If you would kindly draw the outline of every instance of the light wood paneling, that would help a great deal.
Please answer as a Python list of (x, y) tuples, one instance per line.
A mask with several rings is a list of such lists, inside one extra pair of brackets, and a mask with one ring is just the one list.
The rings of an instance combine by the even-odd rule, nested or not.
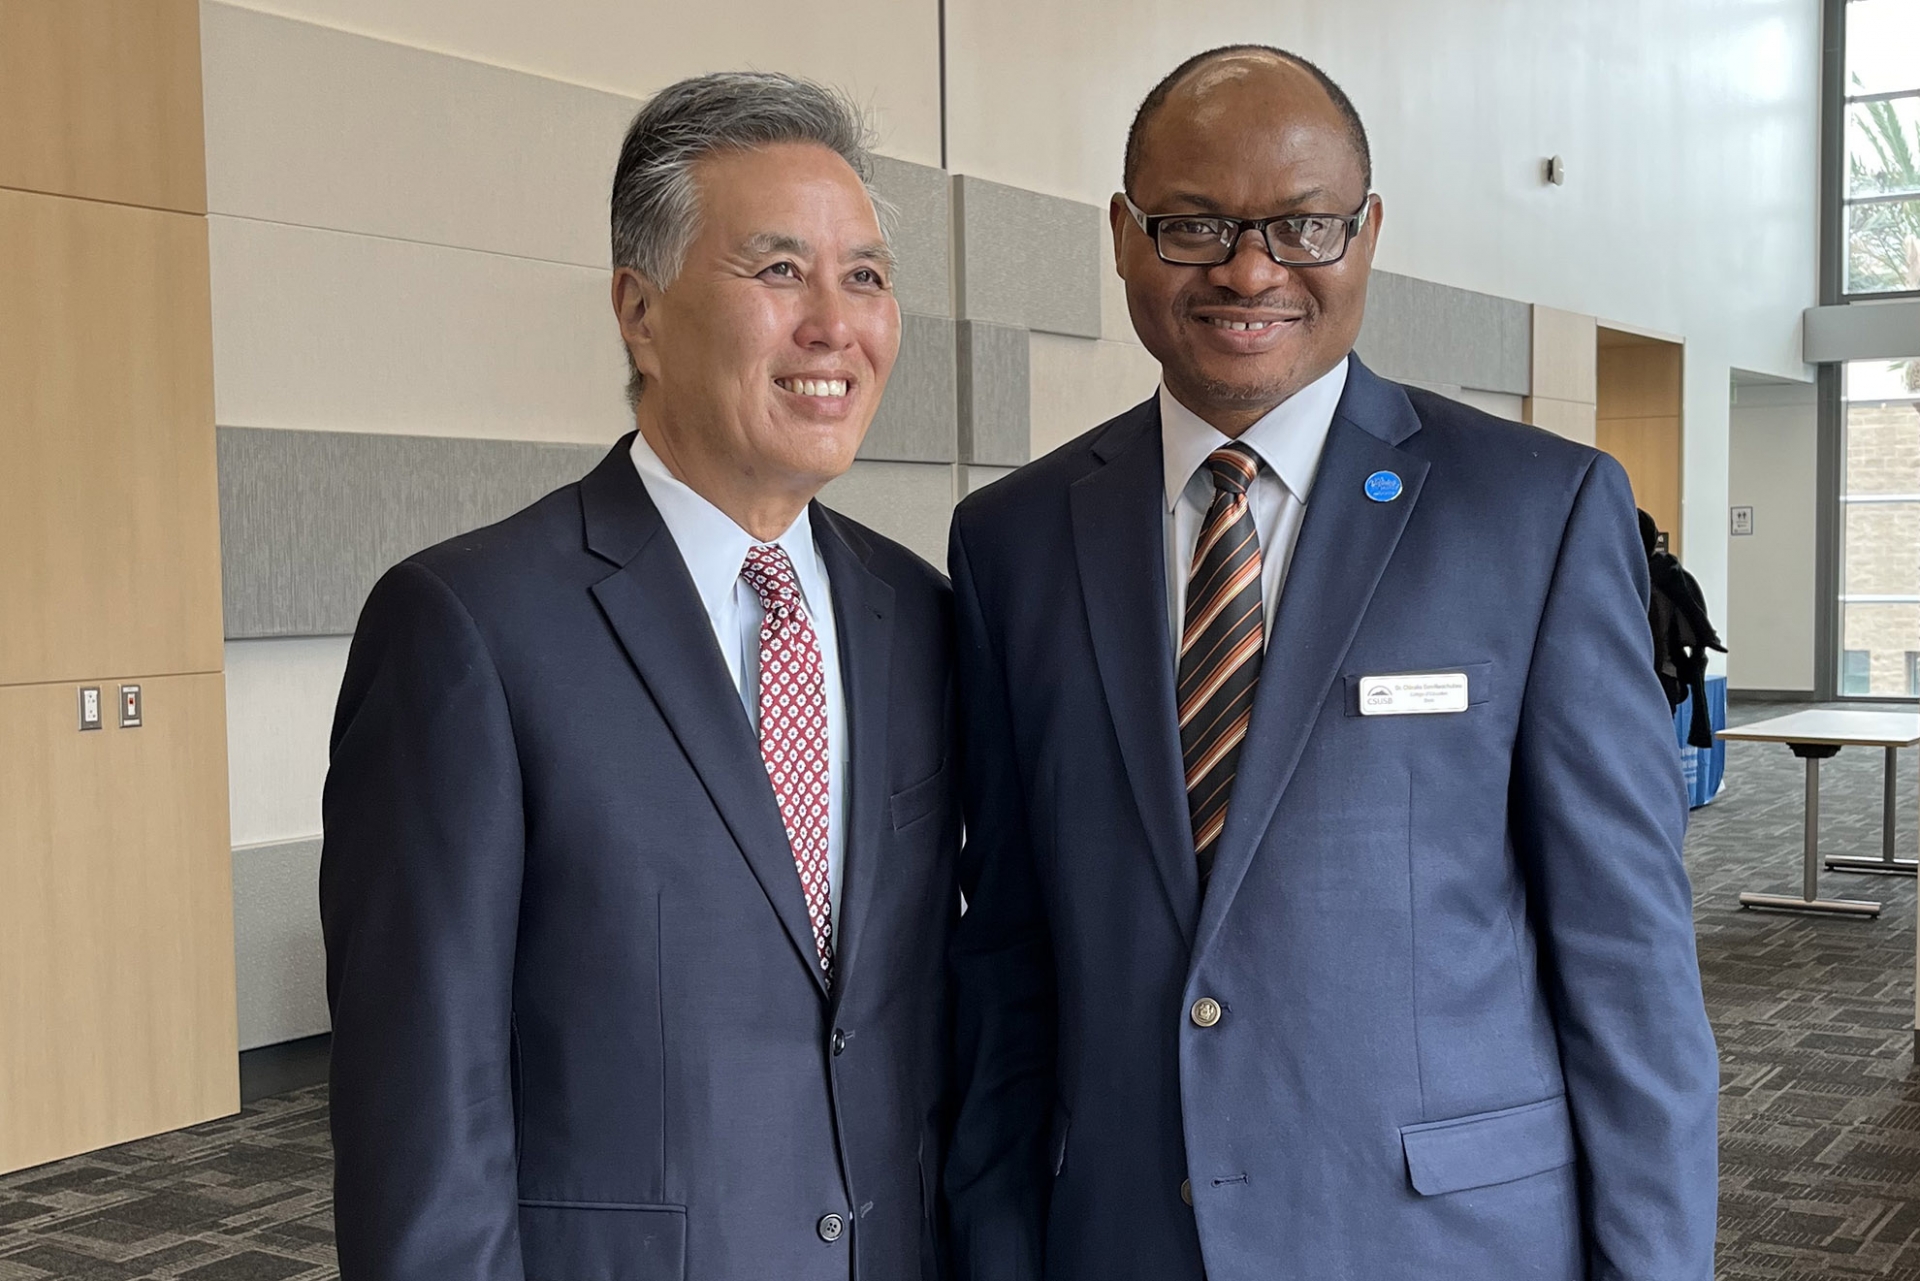
[(1681, 344), (1602, 330), (1596, 366), (1596, 445), (1622, 462), (1632, 484), (1637, 505), (1649, 513), (1669, 536), (1670, 551), (1681, 555), (1683, 471), (1682, 410), (1683, 349)]
[(1597, 363), (1599, 413), (1603, 418), (1679, 417), (1682, 404), (1682, 348), (1675, 343), (1649, 342), (1635, 345), (1602, 346)]
[(1596, 400), (1597, 325), (1594, 317), (1537, 305), (1533, 309), (1531, 393), (1534, 397), (1591, 404)]
[(1528, 397), (1523, 403), (1524, 421), (1571, 440), (1591, 446), (1596, 442), (1595, 409), (1593, 404), (1540, 397)]
[(0, 459), (0, 601), (22, 603), (0, 628), (0, 686), (58, 680), (106, 671), (142, 674), (219, 670), (221, 659), (219, 552), (206, 223), (201, 217), (0, 189)]
[(0, 0), (0, 179), (1, 186), (189, 212), (205, 212), (205, 176), (197, 0)]
[(230, 854), (228, 838), (223, 683), (219, 674), (144, 678), (143, 727), (120, 730), (112, 714), (121, 672), (94, 673), (108, 708), (108, 729), (78, 732), (76, 684), (0, 687), (0, 947), (0, 1172), (231, 1114), (238, 1105)]
[(1681, 552), (1681, 470), (1680, 421), (1678, 417), (1643, 417), (1639, 418), (1602, 418), (1597, 421), (1596, 447), (1618, 459), (1631, 481), (1636, 504), (1653, 516), (1659, 528), (1669, 534), (1670, 549), (1677, 555)]

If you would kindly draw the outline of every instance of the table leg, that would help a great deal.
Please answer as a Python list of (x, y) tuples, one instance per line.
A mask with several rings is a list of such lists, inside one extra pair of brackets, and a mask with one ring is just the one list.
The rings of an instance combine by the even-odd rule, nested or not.
[(1887, 747), (1884, 777), (1883, 826), (1883, 851), (1880, 858), (1837, 856), (1828, 858), (1824, 866), (1831, 871), (1907, 876), (1912, 878), (1920, 868), (1920, 859), (1898, 858), (1896, 850), (1898, 784), (1898, 748)]
[(1829, 744), (1796, 744), (1789, 745), (1794, 754), (1806, 760), (1806, 788), (1803, 848), (1803, 897), (1747, 892), (1738, 895), (1742, 908), (1795, 911), (1862, 917), (1877, 917), (1881, 910), (1881, 903), (1861, 900), (1823, 900), (1818, 897), (1818, 870), (1819, 762), (1838, 753), (1839, 747)]

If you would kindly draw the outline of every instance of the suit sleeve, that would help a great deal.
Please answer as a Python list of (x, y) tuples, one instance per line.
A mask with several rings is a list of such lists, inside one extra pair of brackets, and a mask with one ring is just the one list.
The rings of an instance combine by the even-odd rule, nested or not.
[(1515, 750), (1515, 833), (1526, 876), (1579, 1148), (1591, 1278), (1595, 1281), (1708, 1281), (1712, 1274), (1717, 1198), (1717, 1054), (1704, 1009), (1696, 955), (1691, 893), (1681, 854), (1687, 813), (1670, 710), (1654, 673), (1646, 618), (1648, 579), (1628, 481), (1617, 462), (1602, 455), (1590, 468), (1572, 506), (1533, 652)]
[(336, 717), (325, 793), (320, 899), (332, 1023), (331, 1118), (336, 1163), (335, 1218), (342, 1281), (520, 1281), (515, 1124), (511, 1077), (511, 991), (523, 857), (520, 777), (505, 693), (480, 634), (455, 594), (427, 568), (406, 562), (374, 588), (353, 641)]
[(965, 908), (950, 951), (955, 1017), (955, 1087), (960, 1100), (946, 1177), (956, 1271), (961, 1281), (1040, 1281), (1044, 1226), (1051, 1180), (1045, 1164), (1045, 1141), (1055, 1098), (1055, 982), (1052, 949), (1028, 831), (1023, 791), (1017, 770), (1008, 681), (988, 630), (956, 515), (950, 542), (958, 636), (956, 655), (963, 767), (962, 792), (967, 834), (960, 865)]

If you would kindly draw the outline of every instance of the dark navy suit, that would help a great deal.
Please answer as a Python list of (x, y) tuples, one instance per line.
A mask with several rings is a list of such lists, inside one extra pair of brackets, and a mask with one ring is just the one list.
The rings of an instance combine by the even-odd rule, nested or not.
[(326, 792), (321, 898), (333, 1019), (332, 1122), (337, 1161), (336, 1226), (344, 1281), (893, 1281), (934, 1276), (933, 1225), (946, 1034), (942, 953), (954, 918), (958, 807), (951, 785), (951, 596), (942, 577), (898, 545), (815, 505), (812, 526), (832, 584), (851, 747), (847, 857), (832, 992), (822, 984), (802, 889), (755, 737), (691, 579), (630, 458), (627, 438), (588, 476), (509, 519), (414, 556), (384, 576), (363, 611), (341, 694)]
[[(1681, 844), (1686, 812), (1670, 714), (1651, 667), (1645, 560), (1623, 470), (1595, 451), (1375, 377), (1355, 361), (1336, 413), (1281, 598), (1210, 884), (1199, 886), (1175, 726), (1158, 407), (1151, 400), (966, 500), (952, 535), (969, 838), (961, 878), (970, 905), (954, 940), (961, 1107), (947, 1177), (961, 1275), (977, 1281), (1265, 1281), (1625, 1281), (1708, 1281), (1716, 1213), (1716, 1057), (1701, 998)], [(1360, 678), (1408, 672), (1464, 673), (1470, 706), (1455, 715), (1360, 716)], [(1365, 479), (1386, 470), (1404, 483), (1392, 502), (1369, 500)], [(1211, 1027), (1191, 1017), (1202, 997), (1224, 1008)]]

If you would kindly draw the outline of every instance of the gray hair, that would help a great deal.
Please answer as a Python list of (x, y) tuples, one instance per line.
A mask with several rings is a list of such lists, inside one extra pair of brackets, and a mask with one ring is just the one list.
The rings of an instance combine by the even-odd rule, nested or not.
[[(672, 284), (698, 231), (700, 208), (692, 167), (709, 154), (797, 142), (818, 144), (842, 156), (866, 186), (885, 236), (892, 211), (872, 190), (871, 131), (863, 111), (844, 94), (809, 80), (780, 73), (719, 72), (681, 80), (651, 96), (632, 120), (622, 147), (610, 194), (612, 266), (630, 268), (664, 290)], [(637, 406), (645, 383), (630, 355), (629, 403)]]

